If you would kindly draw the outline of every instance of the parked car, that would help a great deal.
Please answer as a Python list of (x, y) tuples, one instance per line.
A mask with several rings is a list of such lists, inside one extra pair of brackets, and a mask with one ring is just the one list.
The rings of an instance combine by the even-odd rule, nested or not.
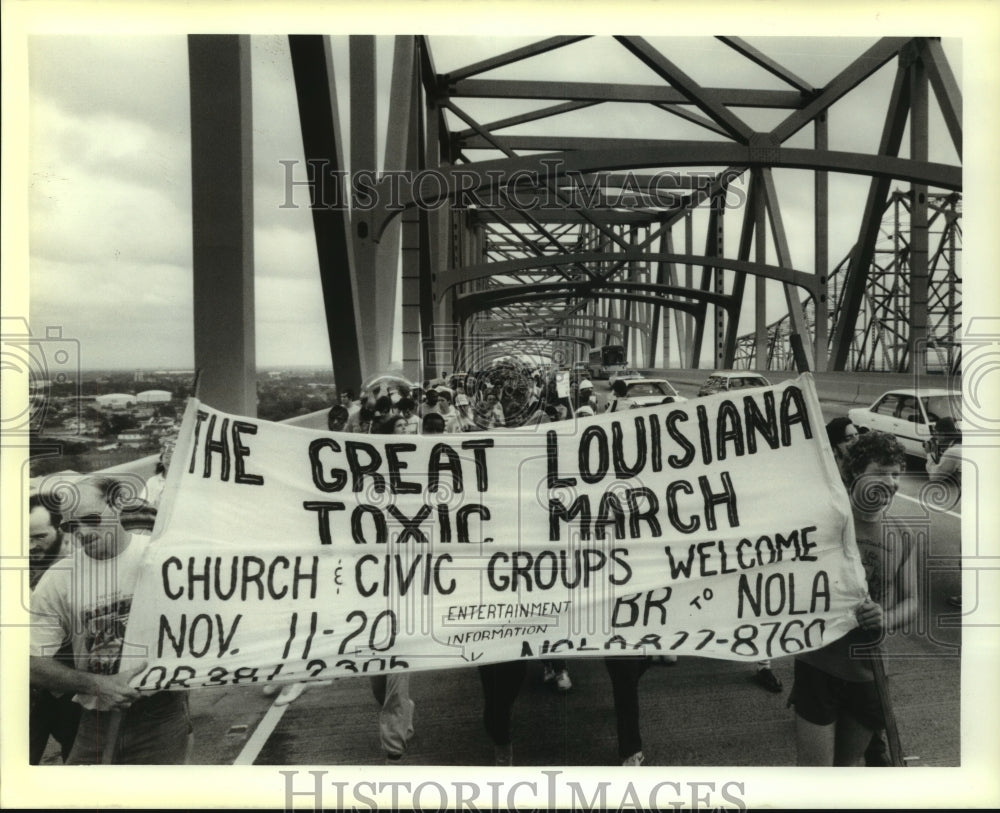
[(607, 410), (611, 412), (666, 403), (673, 403), (686, 401), (666, 379), (637, 377), (617, 379), (625, 385), (625, 393), (622, 397), (612, 393)]
[(875, 430), (887, 432), (896, 436), (908, 455), (920, 458), (927, 458), (923, 443), (930, 439), (933, 426), (940, 417), (951, 416), (956, 422), (957, 427), (961, 429), (962, 392), (941, 388), (930, 388), (922, 389), (904, 388), (883, 393), (870, 407), (854, 408), (848, 411), (848, 416), (860, 431)]
[(770, 382), (761, 374), (751, 371), (716, 371), (711, 374), (698, 391), (699, 397), (732, 390), (749, 388), (770, 386)]
[(611, 372), (608, 377), (609, 385), (613, 385), (616, 380), (621, 379), (639, 379), (644, 378), (642, 374), (635, 370), (630, 368), (622, 368), (622, 369)]

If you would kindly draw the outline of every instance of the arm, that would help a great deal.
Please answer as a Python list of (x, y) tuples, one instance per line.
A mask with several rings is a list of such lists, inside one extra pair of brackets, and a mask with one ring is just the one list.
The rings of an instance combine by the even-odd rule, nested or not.
[(885, 609), (870, 599), (866, 599), (854, 612), (860, 628), (874, 632), (892, 632), (916, 617), (918, 606), (918, 602), (916, 593), (917, 577), (916, 563), (911, 551), (897, 572), (897, 589), (898, 601), (889, 608)]
[(103, 675), (90, 673), (74, 669), (45, 656), (34, 655), (30, 656), (30, 684), (54, 691), (95, 695), (116, 707), (125, 707), (141, 696), (140, 692), (127, 685), (130, 679), (145, 669), (146, 663), (129, 672), (112, 675)]
[(961, 466), (961, 454), (955, 446), (950, 446), (934, 460), (928, 456), (925, 468), (931, 480), (940, 480), (947, 479), (954, 473), (960, 470)]
[(887, 631), (894, 631), (913, 619), (918, 612), (916, 558), (911, 551), (897, 573), (897, 585), (899, 601), (885, 612), (883, 624)]

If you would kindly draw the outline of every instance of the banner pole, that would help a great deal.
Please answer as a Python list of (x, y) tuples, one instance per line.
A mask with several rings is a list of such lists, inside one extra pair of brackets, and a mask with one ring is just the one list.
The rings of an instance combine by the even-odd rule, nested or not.
[(107, 734), (107, 740), (102, 751), (101, 764), (112, 764), (113, 759), (122, 721), (122, 713), (119, 709), (110, 710), (110, 717)]
[(888, 742), (890, 759), (892, 767), (906, 767), (901, 744), (897, 723), (891, 701), (888, 684), (888, 680), (882, 655), (882, 650), (876, 643), (874, 648), (869, 651), (868, 655), (872, 668), (875, 680), (875, 687), (885, 722), (885, 728)]

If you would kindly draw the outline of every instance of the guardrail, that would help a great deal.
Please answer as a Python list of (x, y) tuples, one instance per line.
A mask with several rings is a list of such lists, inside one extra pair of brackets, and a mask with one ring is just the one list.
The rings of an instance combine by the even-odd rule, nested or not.
[[(961, 390), (961, 377), (938, 375), (917, 376), (912, 373), (889, 373), (813, 372), (817, 390), (821, 399), (849, 404), (869, 404), (886, 391), (899, 388), (911, 388), (918, 384), (922, 387), (943, 387)], [(686, 385), (698, 388), (715, 371), (710, 369), (661, 369), (638, 370), (642, 375), (664, 377), (675, 385)], [(797, 377), (799, 373), (792, 371), (761, 371), (762, 375), (775, 384)]]

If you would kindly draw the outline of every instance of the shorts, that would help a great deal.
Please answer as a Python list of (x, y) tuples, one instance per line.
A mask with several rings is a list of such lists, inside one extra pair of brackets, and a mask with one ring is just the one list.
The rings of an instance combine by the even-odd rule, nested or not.
[(885, 728), (885, 719), (874, 681), (858, 682), (844, 680), (797, 659), (794, 664), (794, 683), (788, 705), (794, 705), (796, 714), (808, 722), (823, 726), (835, 723), (842, 714), (849, 714), (871, 731)]
[(81, 714), (80, 724), (75, 742), (66, 762), (73, 765), (86, 764), (101, 764), (105, 759), (112, 727), (118, 730), (116, 741), (108, 756), (113, 764), (186, 764), (189, 758), (192, 742), (192, 732), (187, 691), (164, 691), (135, 701), (128, 709), (114, 712), (84, 709)]

